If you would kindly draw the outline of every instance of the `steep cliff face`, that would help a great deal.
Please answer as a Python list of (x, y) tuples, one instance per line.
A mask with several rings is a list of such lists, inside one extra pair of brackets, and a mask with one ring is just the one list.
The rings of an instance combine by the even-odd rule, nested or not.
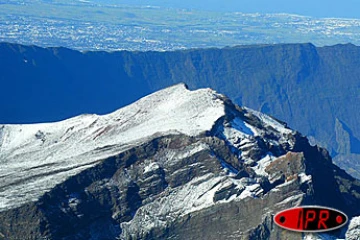
[(357, 101), (359, 93), (359, 64), (360, 48), (350, 44), (317, 48), (310, 44), (259, 45), (217, 49), (202, 49), (168, 52), (86, 52), (82, 53), (62, 48), (51, 48), (47, 49), (2, 43), (0, 47), (0, 65), (2, 70), (0, 74), (2, 94), (0, 96), (1, 123), (13, 123), (57, 121), (84, 113), (95, 113), (102, 114), (111, 112), (157, 90), (181, 82), (186, 82), (191, 89), (210, 87), (229, 96), (236, 103), (271, 115), (283, 120), (318, 144), (327, 148), (337, 164), (346, 169), (355, 176), (360, 177), (358, 163), (360, 148), (359, 105)]
[[(181, 84), (155, 93), (109, 115), (84, 115), (57, 123), (24, 125), (3, 125), (0, 160), (2, 164), (0, 191), (0, 239), (116, 239), (303, 239), (306, 235), (290, 232), (277, 227), (273, 221), (273, 215), (283, 209), (304, 204), (318, 204), (336, 208), (345, 212), (351, 217), (359, 215), (360, 193), (360, 183), (333, 164), (326, 150), (309, 144), (307, 139), (278, 121), (264, 114), (235, 105), (227, 98), (209, 89), (190, 91)], [(333, 232), (334, 236), (344, 237), (344, 232)]]

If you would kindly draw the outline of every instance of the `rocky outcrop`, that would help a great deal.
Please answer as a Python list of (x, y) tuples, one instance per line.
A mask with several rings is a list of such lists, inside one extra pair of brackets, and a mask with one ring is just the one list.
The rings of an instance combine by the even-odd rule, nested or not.
[[(215, 94), (206, 90), (198, 92), (201, 101), (207, 101), (210, 111), (220, 109), (223, 115), (215, 120), (210, 129), (192, 135), (174, 131), (170, 133), (164, 130), (124, 147), (114, 148), (110, 145), (101, 146), (100, 139), (108, 134), (112, 137), (122, 134), (136, 139), (131, 133), (147, 122), (151, 122), (154, 129), (156, 121), (144, 116), (152, 116), (152, 109), (141, 117), (137, 114), (137, 119), (145, 119), (138, 125), (131, 125), (128, 120), (126, 130), (113, 133), (109, 130), (96, 140), (92, 140), (85, 146), (98, 146), (85, 155), (71, 155), (82, 162), (84, 156), (90, 157), (101, 156), (98, 152), (119, 149), (108, 156), (93, 163), (82, 170), (68, 175), (65, 180), (59, 179), (56, 185), (37, 199), (24, 198), (25, 203), (9, 205), (0, 211), (0, 239), (152, 239), (302, 239), (303, 235), (282, 229), (274, 224), (272, 216), (280, 210), (304, 204), (316, 204), (336, 208), (346, 213), (351, 218), (360, 214), (360, 183), (333, 164), (329, 154), (325, 149), (310, 145), (307, 139), (299, 133), (287, 128), (285, 124), (258, 112), (237, 106), (222, 95)], [(82, 150), (87, 137), (99, 136), (99, 132), (87, 126), (78, 130), (74, 129), (72, 144), (76, 144)], [(39, 134), (33, 126), (34, 137), (22, 149), (32, 145), (30, 155), (34, 153), (35, 146), (42, 146), (54, 133)], [(114, 129), (120, 126), (114, 125), (110, 118), (118, 115), (112, 114), (104, 117), (106, 123)], [(204, 119), (201, 110), (188, 117), (196, 124), (195, 118)], [(163, 97), (171, 94), (154, 94), (160, 97), (172, 111), (179, 111), (179, 106), (173, 109)], [(48, 177), (48, 174), (29, 176), (27, 180), (32, 181)], [(173, 91), (189, 94), (186, 89), (178, 86)], [(172, 120), (183, 119), (183, 114), (174, 114)], [(334, 236), (343, 237), (344, 231), (332, 232)], [(149, 105), (150, 98), (140, 100)], [(129, 106), (130, 113), (138, 112)], [(80, 131), (78, 142), (75, 131)], [(125, 109), (121, 114), (128, 115)], [(101, 129), (110, 129), (101, 125)], [(3, 186), (10, 190), (12, 186)], [(102, 118), (96, 118), (98, 123)], [(183, 125), (175, 124), (170, 127)], [(144, 128), (140, 128), (143, 135)]]
[[(309, 145), (300, 152), (289, 151), (272, 162), (265, 169), (269, 176), (268, 181), (261, 182), (261, 176), (257, 176), (248, 164), (244, 164), (239, 167), (231, 163), (232, 150), (224, 141), (214, 137), (192, 138), (181, 135), (163, 137), (105, 160), (100, 164), (69, 179), (43, 196), (38, 202), (0, 213), (2, 236), (6, 239), (36, 239), (44, 236), (50, 239), (114, 239), (119, 236), (124, 239), (157, 239), (161, 238), (192, 239), (218, 239), (222, 236), (226, 236), (230, 239), (277, 239), (289, 236), (293, 239), (301, 239), (301, 235), (282, 230), (273, 224), (272, 217), (277, 211), (304, 203), (313, 203), (345, 209), (351, 216), (357, 214), (353, 209), (360, 203), (358, 196), (351, 196), (349, 188), (341, 193), (339, 189), (344, 185), (335, 179), (342, 177), (333, 172), (335, 167), (321, 149), (314, 149)], [(201, 199), (203, 194), (207, 194), (212, 191), (211, 198), (207, 204), (197, 203), (195, 198)], [(248, 185), (252, 187), (248, 197), (240, 198)], [(212, 186), (202, 188), (211, 178), (216, 178)], [(188, 184), (193, 188), (204, 192), (191, 193), (191, 188), (182, 189)], [(334, 181), (335, 186), (322, 191), (330, 181)], [(175, 197), (182, 197), (183, 205), (178, 206)], [(360, 194), (358, 190), (354, 189), (354, 183), (349, 182), (353, 193)], [(224, 165), (228, 172), (239, 171), (231, 177), (224, 171)], [(192, 155), (188, 153), (200, 146), (204, 146)], [(322, 167), (314, 166), (314, 162), (323, 163)], [(313, 158), (308, 152), (318, 153)], [(189, 198), (184, 198), (182, 194), (189, 194)], [(222, 164), (221, 158), (226, 161), (226, 165)], [(240, 187), (238, 183), (247, 183)], [(240, 171), (244, 176), (238, 176)], [(174, 194), (174, 198), (169, 197)]]
[[(335, 167), (327, 158), (322, 149), (312, 149), (310, 145), (301, 152), (289, 152), (270, 163), (265, 170), (269, 175), (268, 181), (260, 182), (261, 176), (257, 176), (245, 163), (241, 168), (227, 164), (247, 176), (253, 175), (254, 178), (231, 176), (226, 173), (220, 159), (226, 154), (231, 155), (231, 148), (223, 141), (213, 137), (193, 138), (181, 135), (163, 137), (105, 160), (100, 164), (81, 173), (67, 180), (42, 197), (38, 202), (0, 213), (1, 225), (1, 232), (6, 239), (36, 239), (42, 237), (53, 239), (114, 239), (119, 236), (124, 239), (165, 239), (169, 238), (184, 239), (217, 239), (225, 235), (229, 239), (283, 239), (286, 235), (294, 239), (302, 239), (301, 235), (283, 230), (274, 225), (272, 218), (273, 214), (283, 209), (301, 204), (320, 204), (343, 209), (351, 216), (360, 213), (353, 210), (360, 202), (357, 196), (346, 195), (338, 190), (344, 185), (336, 179), (331, 187), (332, 191), (320, 189), (327, 186), (315, 176), (323, 176), (326, 183), (340, 177), (334, 171)], [(201, 203), (202, 195), (209, 195), (211, 199), (205, 204)], [(312, 162), (325, 162), (322, 168), (314, 167)], [(251, 186), (249, 196), (242, 198), (242, 193)], [(188, 154), (196, 146), (204, 146), (193, 154)], [(309, 151), (318, 152), (316, 159), (308, 155)], [(207, 182), (214, 178), (213, 186), (204, 187)], [(176, 196), (184, 203), (177, 206)], [(353, 189), (353, 193), (360, 194), (359, 190)], [(200, 192), (193, 193), (191, 188), (195, 189)], [(241, 188), (238, 183), (246, 183)], [(348, 183), (353, 188), (355, 183)], [(190, 188), (182, 188), (190, 184)], [(189, 194), (188, 198), (182, 194)], [(350, 208), (344, 209), (346, 204)]]

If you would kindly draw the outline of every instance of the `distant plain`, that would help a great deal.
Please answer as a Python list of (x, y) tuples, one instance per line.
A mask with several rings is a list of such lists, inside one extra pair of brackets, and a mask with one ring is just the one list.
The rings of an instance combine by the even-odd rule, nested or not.
[(143, 51), (156, 50), (161, 51), (194, 48), (216, 47), (220, 48), (229, 46), (253, 44), (296, 43), (310, 42), (317, 46), (321, 46), (350, 43), (360, 46), (360, 19), (318, 18), (289, 14), (270, 14), (231, 12), (220, 12), (152, 6), (123, 5), (116, 1), (78, 1), (71, 0), (59, 1), (16, 1), (0, 1), (0, 41), (47, 47), (52, 46), (60, 46), (80, 50), (138, 50)]

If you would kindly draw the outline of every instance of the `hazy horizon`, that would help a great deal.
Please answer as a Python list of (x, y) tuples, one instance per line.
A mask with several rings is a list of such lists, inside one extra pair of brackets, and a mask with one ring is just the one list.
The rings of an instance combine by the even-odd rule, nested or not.
[[(113, 3), (122, 4), (147, 5), (153, 5), (162, 7), (183, 8), (210, 11), (238, 12), (251, 13), (285, 13), (302, 15), (323, 18), (360, 18), (360, 1), (351, 0), (337, 1), (327, 1), (323, 0), (313, 1), (308, 0), (300, 1), (272, 0), (274, 1), (258, 0), (231, 0), (223, 1), (211, 0), (203, 1), (205, 0), (195, 1), (186, 0), (178, 1), (154, 0), (124, 0), (122, 1), (112, 1)], [(105, 2), (103, 1), (98, 1), (99, 2)]]

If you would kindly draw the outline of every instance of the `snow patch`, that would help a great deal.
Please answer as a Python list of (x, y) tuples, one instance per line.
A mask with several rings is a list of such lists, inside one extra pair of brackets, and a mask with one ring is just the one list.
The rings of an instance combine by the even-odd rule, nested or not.
[(157, 164), (159, 163), (153, 162), (149, 164), (150, 165), (145, 166), (143, 174), (144, 173), (152, 172), (157, 170), (161, 167)]
[(261, 159), (260, 159), (254, 167), (250, 167), (256, 172), (257, 175), (262, 176), (268, 176), (268, 173), (265, 171), (266, 167), (276, 158), (271, 154), (273, 153), (269, 152)]
[(312, 177), (311, 175), (306, 175), (305, 173), (302, 173), (298, 174), (298, 175), (300, 179), (300, 182), (301, 184), (307, 182), (311, 181)]
[(350, 221), (350, 223), (347, 231), (345, 236), (347, 240), (356, 240), (360, 239), (360, 216), (356, 216), (358, 217), (353, 217)]
[(176, 158), (179, 159), (183, 159), (193, 155), (204, 150), (209, 150), (209, 146), (208, 145), (204, 143), (199, 143), (201, 144), (191, 145), (189, 146), (189, 150), (186, 150), (185, 152), (177, 154)]
[[(345, 239), (341, 239), (331, 235), (324, 233), (304, 233), (304, 235), (303, 239), (306, 240), (343, 240)], [(358, 239), (357, 237), (356, 239)]]
[(242, 192), (238, 198), (239, 199), (244, 199), (248, 197), (252, 197), (253, 198), (259, 197), (263, 192), (263, 190), (259, 184), (252, 184), (254, 185), (246, 186), (246, 187), (244, 191)]

